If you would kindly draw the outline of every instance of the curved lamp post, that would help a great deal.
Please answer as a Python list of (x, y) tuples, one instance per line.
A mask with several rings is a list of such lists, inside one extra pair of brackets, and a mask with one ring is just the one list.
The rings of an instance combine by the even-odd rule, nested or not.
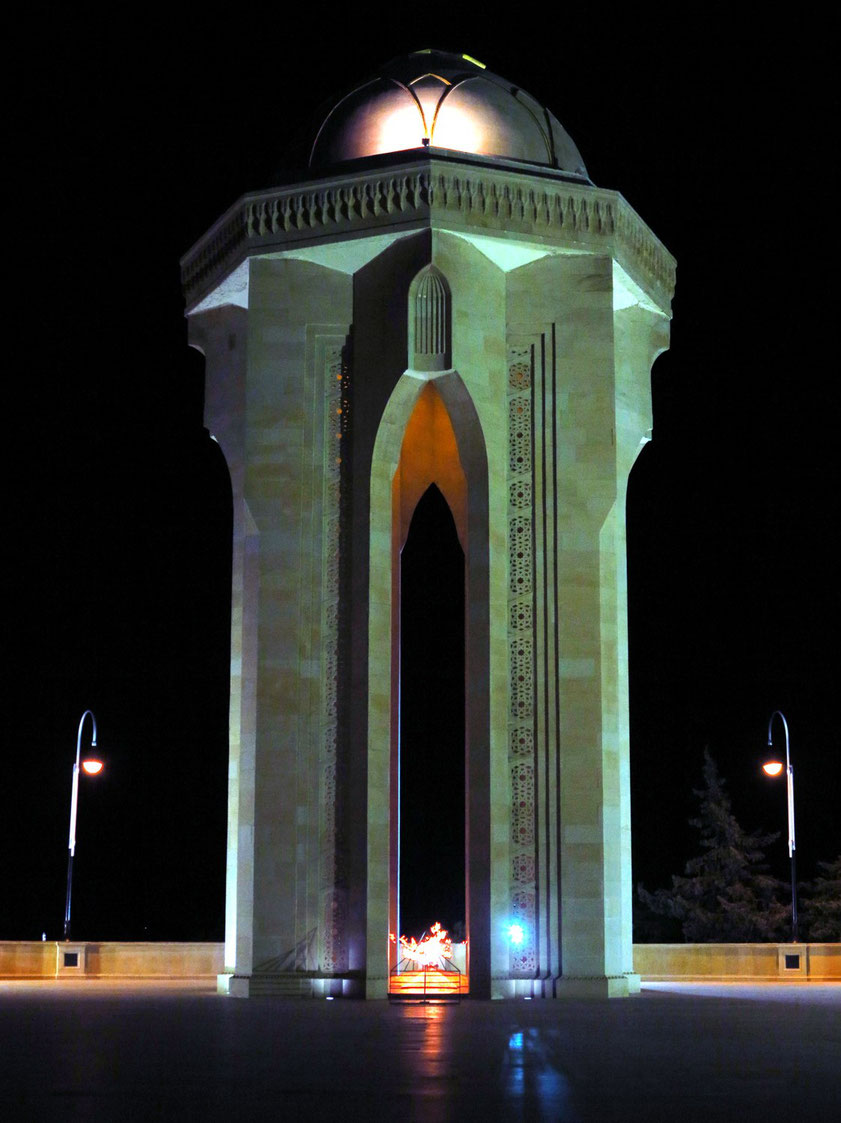
[[(82, 716), (78, 728), (75, 763), (73, 768), (69, 836), (69, 848), (66, 903), (63, 934), (65, 940), (70, 940), (70, 928), (73, 862), (76, 842), (76, 827), (78, 800), (78, 786), (80, 767), (81, 740), (85, 720), (89, 715), (92, 725), (91, 748), (96, 748), (97, 740), (96, 720), (92, 711), (86, 710)], [(100, 760), (86, 759), (81, 762), (81, 768), (86, 774), (95, 775), (102, 771), (103, 764)]]
[(768, 775), (774, 777), (779, 775), (785, 770), (787, 785), (788, 830), (788, 844), (791, 872), (792, 910), (792, 937), (794, 942), (798, 942), (798, 924), (796, 878), (796, 854), (794, 808), (794, 792), (793, 769), (791, 763), (788, 725), (782, 712), (777, 710), (772, 713), (768, 725), (768, 748), (773, 747), (772, 730), (774, 718), (778, 716), (782, 722), (785, 736), (786, 762), (784, 767), (780, 761), (772, 760), (763, 764), (763, 771)]

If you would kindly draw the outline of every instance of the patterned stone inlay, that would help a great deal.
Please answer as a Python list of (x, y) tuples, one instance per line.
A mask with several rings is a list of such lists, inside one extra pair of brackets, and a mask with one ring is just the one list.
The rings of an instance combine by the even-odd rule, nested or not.
[(531, 472), (531, 409), (529, 397), (525, 395), (519, 395), (509, 399), (509, 472), (513, 475)]
[(521, 479), (509, 485), (509, 506), (515, 510), (530, 510), (532, 506), (532, 487), (530, 479)]
[(340, 888), (326, 891), (323, 897), (323, 915), (321, 919), (322, 933), (321, 970), (325, 973), (334, 973), (347, 970), (346, 929), (346, 902), (344, 893)]
[(531, 600), (518, 600), (509, 602), (509, 632), (526, 632), (530, 634), (533, 628), (533, 606)]
[[(512, 802), (513, 819), (512, 826), (512, 839), (517, 846), (533, 846), (535, 840), (534, 809), (534, 767), (532, 762), (519, 761), (511, 766)], [(531, 863), (532, 874), (534, 870), (534, 854), (515, 853), (513, 863), (515, 868), (523, 869), (523, 862), (528, 859)], [(514, 880), (520, 881), (524, 878), (515, 876)]]
[(533, 693), (534, 689), (533, 666), (533, 641), (531, 635), (521, 634), (509, 642), (510, 676), (510, 717), (516, 720), (523, 720), (531, 718), (533, 714)]
[(532, 593), (532, 519), (530, 514), (519, 514), (509, 520), (509, 596), (519, 598)]
[(510, 347), (508, 369), (508, 543), (509, 565), (508, 635), (509, 653), (509, 764), (511, 787), (511, 852), (510, 893), (513, 917), (523, 926), (524, 942), (518, 946), (511, 945), (509, 967), (512, 977), (532, 977), (537, 971), (535, 919), (535, 794), (533, 704), (534, 695), (533, 554), (531, 391), (533, 380), (533, 346), (528, 345)]
[(509, 758), (525, 757), (531, 761), (534, 757), (534, 734), (532, 726), (518, 725), (509, 727)]

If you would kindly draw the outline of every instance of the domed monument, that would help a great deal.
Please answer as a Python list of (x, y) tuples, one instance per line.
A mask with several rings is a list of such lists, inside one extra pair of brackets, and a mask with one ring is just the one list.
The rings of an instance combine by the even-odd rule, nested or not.
[[(442, 662), (455, 634), (463, 680), (457, 717), (441, 712), (458, 746), (447, 773), (463, 795), (464, 988), (475, 997), (627, 995), (639, 986), (632, 965), (625, 524), (627, 476), (651, 426), (650, 368), (668, 344), (675, 261), (619, 194), (593, 186), (574, 143), (547, 107), (468, 56), (422, 50), (391, 62), (334, 104), (314, 138), (308, 172), (298, 181), (240, 198), (187, 254), (182, 263), (191, 343), (206, 356), (206, 422), (228, 459), (234, 502), (229, 806), (225, 991), (232, 994), (344, 994), (383, 998), (396, 988), (404, 893), (417, 871), (404, 858), (400, 823), (417, 810), (433, 819), (442, 776), (407, 792), (410, 734), (400, 716), (410, 690), (403, 551), (423, 499), (436, 489), (451, 515), (463, 561), (463, 617), (442, 642)], [(430, 609), (451, 601), (428, 590)]]

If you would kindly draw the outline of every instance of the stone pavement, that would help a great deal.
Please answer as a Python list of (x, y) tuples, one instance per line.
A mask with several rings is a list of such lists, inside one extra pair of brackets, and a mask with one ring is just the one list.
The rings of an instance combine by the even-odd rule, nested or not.
[(548, 1120), (581, 1123), (665, 1121), (836, 1123), (841, 1117), (841, 984), (646, 984), (638, 998), (609, 1001), (521, 1001), (402, 1006), (344, 1001), (219, 998), (203, 983), (119, 983), (83, 980), (0, 983), (0, 1118), (29, 1123), (223, 1120), (350, 1121)]

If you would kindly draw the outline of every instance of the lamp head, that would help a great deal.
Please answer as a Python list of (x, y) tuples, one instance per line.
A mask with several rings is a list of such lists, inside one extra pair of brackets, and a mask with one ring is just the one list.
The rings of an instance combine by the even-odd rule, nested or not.
[(764, 771), (768, 776), (775, 777), (781, 774), (784, 770), (784, 765), (779, 761), (769, 761), (762, 765)]
[(101, 760), (93, 759), (87, 759), (82, 761), (81, 766), (84, 772), (89, 775), (97, 775), (103, 770), (104, 766), (103, 762)]

